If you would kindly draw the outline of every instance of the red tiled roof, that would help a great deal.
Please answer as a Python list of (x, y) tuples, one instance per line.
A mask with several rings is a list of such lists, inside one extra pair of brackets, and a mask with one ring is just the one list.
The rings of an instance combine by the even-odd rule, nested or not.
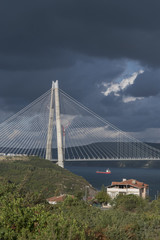
[(145, 188), (143, 187), (147, 188), (149, 185), (142, 182), (140, 182), (134, 179), (128, 179), (130, 180), (125, 180), (121, 182), (112, 182), (112, 186), (115, 185), (129, 185), (133, 186), (137, 188)]
[(55, 196), (47, 199), (47, 201), (51, 201), (54, 202), (52, 201), (58, 202), (63, 201), (65, 199), (66, 195), (64, 194), (65, 195)]
[[(62, 194), (64, 195), (56, 196), (52, 197), (47, 199), (47, 201), (52, 202), (59, 202), (64, 201), (64, 199), (68, 196), (66, 194)], [(73, 195), (69, 195), (73, 198), (75, 197)]]

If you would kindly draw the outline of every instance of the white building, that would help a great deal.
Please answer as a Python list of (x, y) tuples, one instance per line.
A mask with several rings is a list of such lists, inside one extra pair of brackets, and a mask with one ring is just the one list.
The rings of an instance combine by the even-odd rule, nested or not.
[(5, 156), (7, 154), (5, 153), (0, 153), (0, 156)]
[(146, 184), (142, 182), (140, 182), (134, 179), (128, 179), (130, 180), (123, 179), (122, 182), (112, 182), (112, 184), (111, 185), (107, 187), (107, 193), (109, 194), (112, 199), (116, 197), (119, 193), (120, 194), (124, 195), (131, 194), (137, 195), (143, 198), (147, 198), (146, 197), (149, 193), (149, 185)]

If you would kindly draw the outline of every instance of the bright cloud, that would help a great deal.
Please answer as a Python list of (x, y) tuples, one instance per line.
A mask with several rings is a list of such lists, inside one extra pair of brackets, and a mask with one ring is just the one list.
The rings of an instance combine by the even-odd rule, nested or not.
[[(107, 96), (111, 94), (112, 93), (116, 96), (120, 96), (120, 91), (125, 89), (129, 86), (134, 84), (134, 82), (138, 75), (143, 73), (145, 71), (141, 70), (137, 72), (134, 72), (130, 77), (122, 79), (122, 81), (114, 83), (115, 82), (109, 83), (103, 83), (103, 86), (107, 88), (108, 89), (104, 92), (101, 92), (106, 96)], [(124, 102), (134, 101), (138, 99), (139, 98), (135, 98), (129, 97), (131, 98), (123, 98), (125, 99)]]
[(131, 101), (141, 100), (145, 98), (143, 97), (137, 97), (127, 96), (123, 96), (122, 100), (124, 103), (133, 102)]

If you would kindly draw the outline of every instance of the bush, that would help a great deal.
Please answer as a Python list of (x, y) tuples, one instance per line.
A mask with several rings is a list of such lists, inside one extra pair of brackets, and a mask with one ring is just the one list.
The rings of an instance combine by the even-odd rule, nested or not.
[(128, 194), (130, 195), (119, 195), (114, 199), (112, 205), (113, 203), (114, 208), (118, 208), (128, 211), (132, 211), (136, 209), (141, 210), (143, 210), (146, 205), (146, 201), (140, 197), (132, 194)]
[(111, 197), (107, 194), (106, 189), (104, 186), (104, 184), (101, 189), (101, 191), (100, 191), (96, 194), (95, 199), (96, 199), (98, 203), (105, 203), (106, 204), (110, 202), (111, 201)]

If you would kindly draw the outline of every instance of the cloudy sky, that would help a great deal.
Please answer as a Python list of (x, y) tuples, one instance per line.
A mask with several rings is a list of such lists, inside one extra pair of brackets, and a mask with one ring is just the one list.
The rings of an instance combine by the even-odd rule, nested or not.
[(8, 116), (19, 110), (46, 91), (51, 87), (51, 81), (58, 79), (61, 90), (62, 89), (103, 117), (115, 125), (123, 130), (131, 133), (142, 140), (149, 141), (160, 141), (160, 58), (160, 1), (156, 0), (135, 0), (133, 1), (125, 0), (29, 0), (25, 1), (19, 0), (0, 0), (0, 84), (0, 120), (2, 121)]

